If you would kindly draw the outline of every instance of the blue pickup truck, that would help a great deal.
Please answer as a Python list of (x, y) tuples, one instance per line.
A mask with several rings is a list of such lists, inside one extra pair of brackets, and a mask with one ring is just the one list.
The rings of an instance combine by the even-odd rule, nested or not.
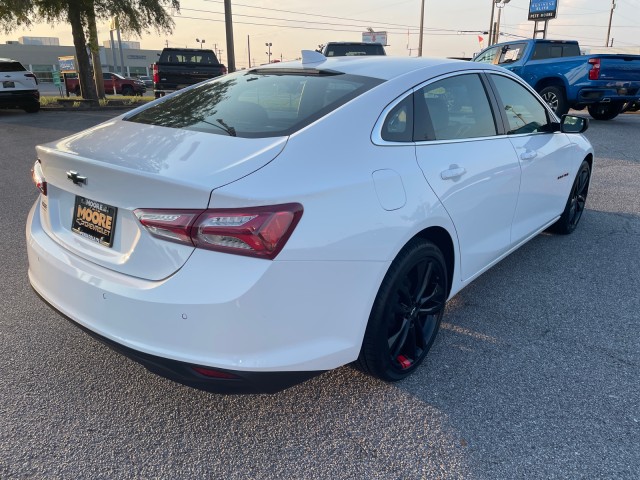
[(609, 54), (581, 55), (580, 48), (576, 41), (530, 39), (502, 43), (491, 46), (478, 54), (472, 61), (495, 64), (506, 68), (520, 76), (534, 88), (559, 116), (572, 108), (580, 110), (586, 107), (593, 118), (600, 120), (610, 120), (627, 108), (637, 109), (640, 102), (640, 55)]

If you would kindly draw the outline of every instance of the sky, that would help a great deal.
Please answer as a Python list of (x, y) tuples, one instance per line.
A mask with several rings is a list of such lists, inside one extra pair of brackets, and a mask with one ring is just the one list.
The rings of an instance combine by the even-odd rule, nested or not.
[[(239, 69), (248, 66), (250, 50), (252, 65), (268, 62), (268, 48), (265, 44), (271, 43), (272, 59), (296, 59), (302, 49), (314, 49), (328, 41), (361, 41), (363, 32), (370, 28), (376, 31), (386, 31), (388, 40), (387, 54), (416, 57), (418, 50), (421, 0), (324, 0), (320, 2), (285, 0), (232, 0), (236, 65)], [(488, 35), (481, 33), (488, 30), (494, 0), (425, 0), (423, 56), (450, 57), (471, 56), (487, 45)], [(221, 62), (226, 63), (227, 55), (223, 0), (181, 0), (180, 12), (171, 12), (176, 26), (170, 36), (152, 31), (140, 37), (123, 34), (123, 40), (139, 41), (142, 49), (160, 49), (165, 46), (199, 48), (196, 39), (204, 40), (203, 48), (213, 48), (221, 53)], [(558, 0), (558, 18), (549, 21), (547, 38), (578, 40), (583, 48), (605, 47), (612, 0)], [(615, 0), (611, 31), (614, 47), (634, 47), (640, 50), (640, 0)], [(529, 0), (511, 0), (501, 11), (501, 41), (532, 37), (535, 22), (527, 20)], [(24, 36), (58, 37), (61, 45), (72, 45), (71, 28), (65, 24), (53, 25), (39, 24), (30, 29), (17, 30), (8, 35), (0, 34), (0, 43)], [(98, 24), (100, 44), (109, 39), (108, 22)]]

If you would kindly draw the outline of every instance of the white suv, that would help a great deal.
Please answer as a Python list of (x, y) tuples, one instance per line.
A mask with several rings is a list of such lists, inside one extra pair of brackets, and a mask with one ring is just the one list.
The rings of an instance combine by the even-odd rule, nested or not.
[(0, 108), (20, 108), (29, 113), (34, 113), (39, 111), (40, 107), (40, 96), (37, 79), (33, 73), (25, 69), (21, 63), (12, 59), (0, 58)]

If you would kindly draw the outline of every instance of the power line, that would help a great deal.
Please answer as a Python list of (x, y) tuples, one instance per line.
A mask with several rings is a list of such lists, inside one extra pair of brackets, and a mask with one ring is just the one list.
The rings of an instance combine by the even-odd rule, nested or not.
[[(288, 13), (297, 15), (314, 16), (312, 17), (344, 20), (348, 21), (365, 22), (371, 24), (389, 25), (392, 26), (408, 28), (418, 28), (414, 26), (403, 24), (398, 24), (385, 22), (381, 23), (376, 20), (371, 20), (357, 19), (342, 17), (324, 15), (311, 13), (299, 12), (287, 10), (264, 7), (260, 7), (252, 5), (240, 4), (234, 2), (234, 7), (241, 7), (252, 8), (262, 10), (274, 11), (284, 13)], [(213, 3), (224, 3), (220, 0), (201, 0), (203, 1)]]
[[(329, 25), (334, 26), (347, 26), (358, 27), (362, 29), (366, 29), (368, 25), (349, 25), (336, 23), (315, 21), (308, 21), (296, 19), (291, 19), (281, 18), (250, 15), (234, 13), (233, 16), (236, 17), (257, 18), (267, 20), (271, 20), (302, 23), (311, 24)], [(202, 13), (210, 13), (219, 15), (223, 15), (225, 12), (219, 12), (207, 10), (186, 8), (181, 8), (181, 10), (197, 12)], [(418, 30), (418, 27), (407, 27), (413, 30)]]
[[(238, 24), (258, 26), (297, 29), (304, 29), (308, 30), (311, 28), (304, 26), (298, 26), (275, 24), (251, 22), (234, 21), (234, 24)], [(428, 29), (431, 35), (438, 36), (458, 36), (458, 30)], [(216, 22), (224, 22), (224, 20), (213, 19), (209, 18), (184, 16), (175, 14), (171, 17), (178, 19), (194, 20)], [(356, 30), (354, 29), (340, 29), (316, 27), (311, 30), (361, 33), (361, 29)], [(409, 33), (405, 30), (401, 30), (391, 31), (390, 29), (389, 33), (393, 33), (405, 35)], [(408, 32), (412, 35), (419, 35), (418, 32)], [(444, 33), (438, 33), (440, 32), (446, 32)]]

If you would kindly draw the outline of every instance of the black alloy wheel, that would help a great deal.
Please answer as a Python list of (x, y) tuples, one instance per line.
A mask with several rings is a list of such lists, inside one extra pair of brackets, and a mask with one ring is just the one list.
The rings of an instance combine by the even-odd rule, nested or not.
[(607, 103), (599, 103), (588, 106), (588, 112), (593, 118), (597, 120), (601, 120), (605, 121), (610, 120), (616, 117), (622, 112), (624, 105), (623, 103), (613, 102)]
[(589, 183), (591, 170), (588, 161), (583, 161), (579, 169), (575, 179), (568, 199), (564, 211), (559, 219), (550, 229), (556, 233), (565, 234), (570, 234), (576, 229), (584, 211), (588, 194)]
[(448, 275), (443, 255), (435, 245), (421, 239), (414, 239), (402, 250), (390, 267), (382, 283), (372, 309), (358, 361), (358, 365), (366, 372), (385, 381), (395, 381), (403, 379), (413, 372), (423, 361), (432, 345), (438, 332), (448, 294)]

